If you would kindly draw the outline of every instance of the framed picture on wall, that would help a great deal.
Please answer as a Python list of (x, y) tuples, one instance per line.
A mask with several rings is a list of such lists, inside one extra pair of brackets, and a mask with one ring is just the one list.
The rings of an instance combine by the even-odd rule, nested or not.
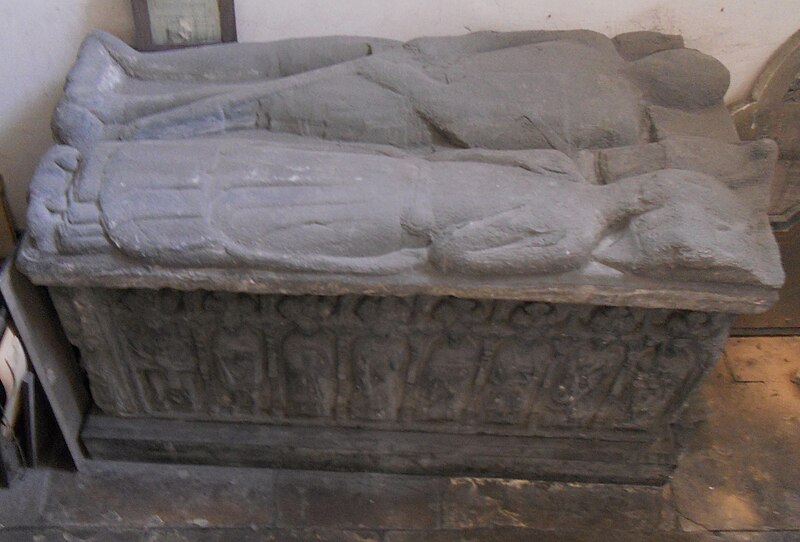
[(234, 5), (234, 0), (131, 0), (133, 11), (136, 35), (136, 46), (138, 50), (151, 51), (225, 42), (233, 42), (237, 41)]

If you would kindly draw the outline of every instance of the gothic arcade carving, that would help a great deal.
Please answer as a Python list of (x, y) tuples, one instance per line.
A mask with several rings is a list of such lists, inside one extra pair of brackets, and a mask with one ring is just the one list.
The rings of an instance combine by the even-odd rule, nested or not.
[[(684, 311), (424, 297), (403, 298), (288, 296), (142, 290), (54, 289), (61, 318), (70, 319), (69, 337), (81, 349), (97, 404), (108, 414), (204, 420), (252, 421), (287, 424), (326, 424), (414, 429), (450, 422), (457, 431), (491, 430), (524, 433), (548, 429), (580, 428), (598, 430), (657, 428), (670, 420), (682, 403), (686, 392), (711, 367), (727, 332), (727, 315)], [(106, 335), (91, 320), (105, 320), (118, 332)], [(129, 390), (128, 394), (107, 393), (109, 389)]]

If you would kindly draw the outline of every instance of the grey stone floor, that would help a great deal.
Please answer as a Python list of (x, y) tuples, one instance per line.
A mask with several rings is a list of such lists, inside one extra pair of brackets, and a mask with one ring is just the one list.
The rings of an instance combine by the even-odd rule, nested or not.
[(10, 490), (0, 491), (0, 540), (55, 541), (314, 541), (379, 542), (666, 541), (780, 542), (800, 540), (800, 386), (791, 379), (800, 380), (800, 337), (731, 339), (725, 355), (686, 412), (679, 434), (687, 447), (672, 481), (664, 487), (535, 482), (514, 480), (433, 477), (107, 463), (98, 466), (92, 475), (55, 470), (26, 471)]

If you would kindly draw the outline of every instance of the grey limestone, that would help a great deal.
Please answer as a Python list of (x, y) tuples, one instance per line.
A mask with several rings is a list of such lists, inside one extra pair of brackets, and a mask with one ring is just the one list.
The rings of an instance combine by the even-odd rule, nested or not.
[(107, 34), (92, 34), (84, 44), (53, 120), (61, 143), (45, 156), (31, 186), (30, 233), (19, 263), (38, 283), (88, 286), (200, 288), (270, 293), (449, 295), (748, 312), (765, 310), (783, 280), (778, 253), (764, 212), (777, 150), (769, 140), (738, 143), (731, 120), (720, 113), (729, 74), (715, 59), (683, 47), (680, 39), (646, 32), (609, 39), (589, 31), (551, 32), (534, 31), (417, 39), (404, 43), (368, 38), (320, 38), (260, 44), (236, 44), (141, 55)]
[(590, 31), (534, 31), (419, 38), (405, 43), (363, 37), (328, 37), (140, 54), (103, 32), (87, 37), (53, 118), (58, 144), (44, 156), (32, 182), (27, 235), (18, 264), (37, 284), (48, 286), (70, 340), (79, 348), (96, 408), (84, 425), (82, 438), (92, 458), (202, 462), (265, 466), (478, 474), (663, 483), (675, 461), (670, 428), (685, 399), (717, 359), (733, 313), (761, 312), (774, 301), (784, 276), (767, 217), (769, 186), (778, 152), (772, 140), (740, 142), (722, 103), (730, 75), (717, 60), (684, 46), (681, 37), (644, 32), (610, 38)]

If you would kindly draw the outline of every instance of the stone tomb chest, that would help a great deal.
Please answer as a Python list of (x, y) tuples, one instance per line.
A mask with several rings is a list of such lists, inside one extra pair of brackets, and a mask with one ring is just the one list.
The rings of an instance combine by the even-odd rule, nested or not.
[(27, 236), (18, 263), (34, 282), (47, 286), (88, 377), (94, 404), (83, 427), (82, 440), (91, 457), (222, 464), (651, 482), (665, 480), (676, 458), (669, 428), (684, 401), (717, 360), (733, 314), (764, 311), (774, 300), (784, 277), (765, 211), (777, 149), (771, 141), (740, 142), (721, 100), (728, 86), (728, 72), (713, 58), (683, 47), (680, 37), (641, 32), (611, 39), (586, 31), (475, 34), (399, 42), (366, 38), (319, 38), (139, 54), (105, 33), (87, 37), (54, 117), (58, 145), (44, 157), (32, 183)]

